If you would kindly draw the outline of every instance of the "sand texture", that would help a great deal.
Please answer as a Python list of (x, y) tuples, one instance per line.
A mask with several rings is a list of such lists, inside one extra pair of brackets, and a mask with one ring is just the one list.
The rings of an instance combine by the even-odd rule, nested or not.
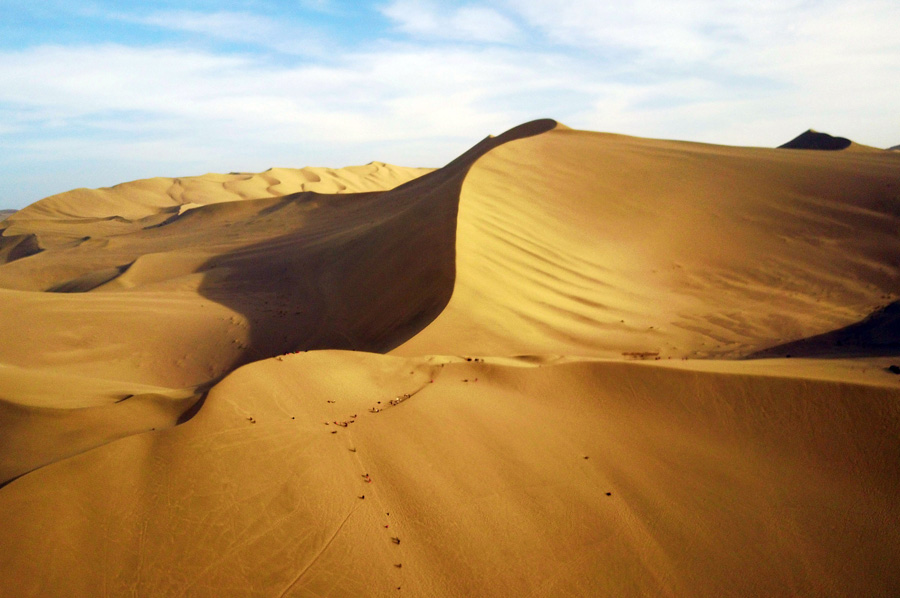
[(485, 139), (440, 170), (403, 168), (380, 163), (342, 169), (313, 168), (138, 181), (100, 190), (78, 190), (41, 200), (0, 222), (0, 567), (0, 596), (318, 597), (325, 596), (895, 596), (900, 590), (900, 377), (889, 367), (900, 363), (900, 154), (856, 145), (821, 152), (822, 136), (794, 149), (739, 148), (585, 132), (542, 119)]

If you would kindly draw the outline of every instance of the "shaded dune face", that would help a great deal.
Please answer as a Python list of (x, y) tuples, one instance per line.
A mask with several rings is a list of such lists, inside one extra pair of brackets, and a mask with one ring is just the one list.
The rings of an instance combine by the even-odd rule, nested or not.
[(860, 321), (838, 329), (765, 349), (752, 354), (749, 358), (782, 357), (829, 357), (842, 356), (865, 357), (892, 356), (900, 354), (900, 302), (895, 301), (884, 307), (879, 309)]
[(488, 138), (442, 169), (419, 178), (390, 191), (375, 194), (347, 196), (300, 195), (287, 197), (252, 221), (254, 226), (264, 221), (297, 222), (292, 232), (215, 257), (200, 268), (204, 271), (223, 273), (205, 277), (199, 293), (244, 315), (251, 333), (244, 359), (249, 361), (297, 350), (348, 349), (375, 352), (387, 352), (416, 334), (442, 311), (454, 289), (457, 209), (460, 190), (472, 163), (487, 152), (512, 140), (543, 133), (557, 124), (546, 119), (520, 126), (498, 137)]

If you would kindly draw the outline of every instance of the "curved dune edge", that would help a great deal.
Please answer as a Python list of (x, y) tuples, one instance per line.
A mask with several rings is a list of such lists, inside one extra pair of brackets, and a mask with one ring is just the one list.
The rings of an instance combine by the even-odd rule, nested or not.
[[(125, 408), (115, 403), (120, 396), (145, 394), (186, 396), (196, 401), (210, 385), (242, 364), (297, 350), (340, 348), (385, 352), (414, 335), (442, 310), (452, 291), (455, 267), (454, 244), (459, 189), (470, 164), (484, 153), (512, 139), (549, 130), (557, 123), (547, 120), (528, 123), (480, 143), (442, 169), (384, 192), (324, 195), (308, 192), (281, 197), (211, 203), (124, 234), (103, 232), (111, 219), (83, 218), (78, 233), (85, 238), (0, 267), (0, 280), (18, 288), (0, 290), (0, 319), (6, 323), (6, 333), (19, 343), (0, 345), (0, 362), (14, 367), (0, 371), (0, 394), (20, 416), (0, 421), (6, 455), (0, 466), (0, 483), (124, 435), (175, 425), (191, 401), (149, 401), (144, 424), (127, 414), (141, 402), (133, 401)], [(48, 370), (58, 380), (55, 389), (37, 383)], [(30, 394), (32, 404), (16, 406), (18, 393)], [(90, 418), (72, 409), (92, 407)]]
[(5, 585), (34, 596), (94, 596), (99, 587), (111, 594), (221, 596), (224, 588), (267, 596), (396, 596), (398, 591), (415, 596), (610, 595), (778, 595), (786, 588), (799, 595), (892, 595), (900, 586), (895, 565), (900, 542), (896, 497), (900, 447), (899, 391), (828, 382), (672, 370), (649, 364), (580, 362), (528, 367), (324, 350), (246, 365), (213, 388), (203, 409), (192, 420), (176, 428), (129, 437), (54, 464), (12, 482), (0, 491), (0, 563)]

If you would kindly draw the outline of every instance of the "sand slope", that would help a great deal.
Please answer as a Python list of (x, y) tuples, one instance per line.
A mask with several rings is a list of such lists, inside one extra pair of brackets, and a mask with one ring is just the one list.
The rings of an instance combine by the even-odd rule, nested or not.
[[(281, 191), (324, 184), (326, 190), (348, 187), (362, 189), (380, 182), (382, 190), (426, 172), (375, 164), (331, 173), (320, 181), (313, 170), (275, 171), (286, 182), (278, 183), (272, 174), (194, 177), (173, 182), (159, 179), (122, 185), (110, 190), (78, 191), (42, 200), (4, 222), (3, 241), (14, 240), (6, 264), (0, 268), (0, 319), (4, 336), (17, 342), (0, 344), (0, 407), (20, 416), (0, 419), (2, 455), (0, 477), (3, 481), (51, 461), (127, 434), (173, 425), (209, 384), (241, 363), (287, 350), (292, 339), (272, 339), (279, 347), (252, 347), (247, 317), (234, 307), (206, 299), (218, 281), (227, 282), (229, 265), (213, 259), (298, 230), (321, 201), (339, 203), (338, 198), (309, 192), (277, 197)], [(275, 318), (280, 287), (277, 280), (245, 298), (259, 301), (259, 308)], [(262, 178), (270, 184), (262, 199), (244, 200), (237, 192)], [(179, 202), (202, 199), (211, 204), (185, 211)], [(15, 239), (25, 237), (36, 250), (29, 255)], [(139, 402), (145, 417), (127, 416)]]
[(259, 596), (684, 595), (701, 596), (796, 595), (893, 595), (900, 587), (895, 565), (900, 543), (897, 521), (898, 391), (838, 383), (670, 370), (648, 364), (568, 363), (538, 367), (419, 358), (402, 359), (359, 353), (315, 352), (247, 365), (213, 389), (196, 418), (174, 429), (135, 436), (49, 466), (13, 482), (0, 493), (6, 550), (0, 560), (6, 583), (35, 595), (52, 595), (63, 586), (69, 595)]
[[(375, 164), (348, 170), (309, 169), (146, 181), (48, 198), (0, 223), (0, 326), (7, 341), (0, 348), (0, 593), (29, 596), (601, 596), (896, 595), (900, 590), (897, 492), (900, 479), (900, 378), (886, 368), (898, 360), (894, 302), (899, 298), (900, 155), (889, 152), (816, 152), (716, 146), (575, 131), (544, 119), (482, 141), (446, 167), (432, 172)], [(825, 359), (722, 359), (781, 355), (789, 342)]]

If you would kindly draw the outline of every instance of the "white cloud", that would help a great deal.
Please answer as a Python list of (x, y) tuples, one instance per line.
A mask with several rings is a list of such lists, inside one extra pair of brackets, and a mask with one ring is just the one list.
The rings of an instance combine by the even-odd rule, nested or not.
[[(195, 51), (106, 45), (78, 47), (45, 47), (17, 53), (0, 53), (0, 79), (10, 83), (0, 88), (0, 103), (19, 115), (18, 132), (4, 137), (0, 171), (5, 173), (0, 190), (3, 205), (16, 206), (68, 188), (106, 185), (151, 176), (181, 176), (211, 171), (260, 170), (273, 166), (301, 167), (307, 165), (341, 166), (379, 160), (418, 166), (441, 166), (490, 133), (497, 134), (536, 115), (506, 103), (503, 95), (536, 88), (540, 73), (518, 64), (514, 54), (395, 48), (374, 53), (343, 56), (332, 65), (277, 66), (249, 57), (223, 57)], [(24, 182), (23, 168), (53, 160), (52, 178)], [(70, 183), (63, 183), (63, 163)]]
[(222, 11), (213, 13), (204, 13), (184, 10), (156, 12), (142, 17), (130, 17), (133, 21), (169, 29), (186, 31), (229, 40), (254, 42), (276, 33), (279, 29), (276, 22), (267, 18), (247, 13), (231, 12)]
[[(296, 23), (250, 13), (229, 11), (203, 12), (187, 10), (171, 10), (146, 13), (118, 13), (107, 15), (108, 18), (155, 27), (166, 30), (190, 33), (209, 39), (269, 48), (288, 55), (321, 55), (329, 45), (328, 41), (320, 32)], [(322, 11), (330, 10), (327, 3), (319, 2), (312, 9)]]
[[(275, 65), (250, 56), (222, 56), (190, 50), (105, 45), (74, 47), (42, 47), (16, 53), (0, 53), (0, 79), (8, 83), (0, 88), (0, 105), (13, 106), (33, 133), (54, 126), (58, 131), (50, 138), (41, 135), (41, 141), (13, 140), (19, 149), (79, 153), (78, 138), (91, 154), (108, 151), (110, 159), (121, 159), (131, 146), (139, 153), (165, 139), (172, 150), (161, 153), (171, 160), (191, 158), (177, 155), (179, 146), (196, 150), (204, 145), (210, 155), (221, 154), (224, 146), (233, 154), (327, 144), (382, 144), (389, 146), (429, 138), (459, 139), (459, 153), (488, 133), (496, 133), (537, 115), (513, 100), (518, 93), (561, 92), (557, 75), (542, 73), (539, 61), (509, 50), (474, 50), (394, 46), (370, 53), (346, 54), (330, 64)], [(438, 165), (456, 156), (431, 154), (411, 157), (416, 164)], [(311, 151), (304, 162), (317, 163), (322, 159)], [(367, 159), (386, 159), (390, 156), (374, 154)]]
[(715, 0), (682, 0), (676, 3), (666, 3), (655, 0), (633, 0), (627, 3), (599, 2), (595, 0), (506, 0), (505, 5), (557, 44), (608, 51), (615, 57), (627, 52), (632, 60), (637, 58), (679, 63), (710, 59), (732, 47), (781, 35), (800, 5), (809, 4), (803, 0), (784, 0), (777, 3), (745, 0), (722, 2)]
[(439, 30), (439, 18), (437, 14), (437, 7), (431, 3), (425, 3), (419, 0), (394, 0), (380, 10), (383, 14), (394, 21), (396, 25), (401, 31), (415, 35), (429, 35)]
[(497, 42), (502, 41), (514, 41), (519, 33), (516, 26), (508, 19), (496, 11), (490, 8), (475, 6), (464, 6), (457, 10), (449, 19), (449, 25), (451, 29), (456, 31), (461, 39), (468, 39)]
[(590, 102), (595, 106), (580, 113), (588, 126), (621, 127), (621, 132), (739, 144), (777, 144), (811, 126), (877, 145), (889, 145), (891, 136), (900, 139), (900, 124), (891, 132), (883, 130), (896, 102), (896, 81), (900, 66), (900, 6), (895, 0), (737, 0), (729, 2), (690, 0), (667, 4), (652, 0), (612, 3), (593, 0), (507, 0), (503, 6), (558, 45), (608, 64), (601, 81), (603, 90)]
[(519, 30), (511, 20), (496, 10), (488, 6), (468, 5), (457, 8), (449, 8), (444, 4), (428, 0), (393, 0), (381, 9), (382, 13), (394, 22), (400, 31), (419, 37), (435, 39), (502, 43), (514, 41), (519, 35)]
[(100, 46), (66, 47), (60, 46), (43, 46), (19, 52), (0, 52), (0, 77), (7, 83), (0, 88), (0, 102), (12, 104), (42, 114), (57, 113), (64, 117), (75, 117), (111, 110), (153, 111), (164, 108), (168, 112), (189, 110), (205, 93), (192, 82), (214, 72), (233, 73), (250, 66), (245, 58), (218, 56), (200, 52), (158, 48), (146, 49), (108, 44)]

